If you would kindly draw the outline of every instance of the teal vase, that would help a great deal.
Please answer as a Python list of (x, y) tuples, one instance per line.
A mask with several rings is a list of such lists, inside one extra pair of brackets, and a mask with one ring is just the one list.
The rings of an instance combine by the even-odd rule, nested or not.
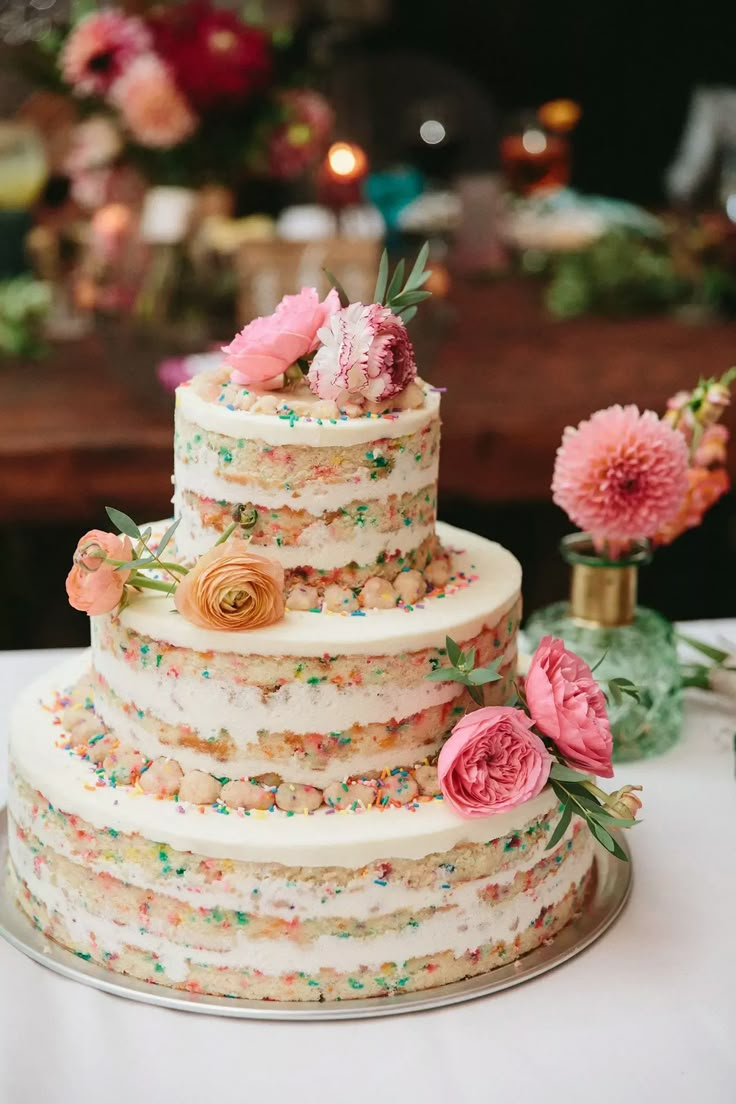
[(620, 560), (610, 560), (597, 555), (588, 534), (575, 534), (562, 540), (561, 553), (571, 567), (570, 600), (557, 602), (531, 615), (524, 631), (531, 651), (545, 635), (563, 638), (566, 646), (595, 668), (595, 678), (604, 686), (610, 679), (623, 678), (634, 682), (640, 693), (639, 700), (626, 694), (609, 695), (609, 712), (614, 740), (613, 761), (623, 762), (659, 755), (674, 745), (681, 735), (683, 716), (682, 684), (673, 625), (657, 612), (636, 605), (638, 569), (652, 559), (648, 543), (640, 542)]

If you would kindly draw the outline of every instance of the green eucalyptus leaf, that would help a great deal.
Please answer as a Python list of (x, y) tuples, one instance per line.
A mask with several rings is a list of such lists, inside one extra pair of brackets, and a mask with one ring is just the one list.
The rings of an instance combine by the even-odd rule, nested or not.
[(431, 297), (431, 292), (422, 290), (406, 291), (400, 293), (388, 301), (392, 309), (413, 306)]
[(373, 301), (377, 303), (383, 304), (387, 286), (389, 269), (388, 252), (384, 249), (381, 256), (379, 266)]
[(116, 526), (120, 533), (128, 536), (133, 539), (140, 539), (141, 535), (139, 528), (133, 520), (126, 514), (112, 507), (106, 507), (106, 512), (111, 522)]
[(501, 676), (498, 669), (501, 663), (500, 658), (485, 667), (476, 669), (472, 674), (474, 676), (473, 681), (479, 684), (483, 684), (501, 680)]
[(591, 814), (591, 819), (607, 827), (615, 829), (629, 829), (641, 822), (637, 820), (629, 818), (620, 818), (607, 812), (602, 806), (599, 811)]
[(405, 289), (413, 289), (419, 287), (424, 283), (431, 273), (430, 271), (425, 271), (425, 267), (429, 254), (429, 242), (425, 241), (419, 252), (405, 285)]
[(402, 310), (395, 310), (394, 312), (397, 316), (401, 316), (405, 324), (407, 324), (416, 316), (417, 310), (417, 306), (412, 306)]
[(126, 570), (134, 570), (140, 567), (144, 567), (149, 566), (154, 563), (154, 557), (150, 556), (147, 556), (129, 561), (115, 569), (119, 571)]
[(482, 690), (478, 687), (468, 683), (464, 683), (468, 688), (469, 693), (473, 701), (481, 707), (485, 704)]
[(397, 264), (386, 293), (385, 301), (387, 305), (391, 306), (392, 299), (399, 294), (401, 288), (405, 267), (405, 262), (403, 257)]
[(628, 861), (628, 857), (623, 849), (609, 832), (603, 827), (593, 822), (589, 822), (590, 829), (594, 836), (603, 847), (621, 861)]
[(337, 291), (341, 307), (344, 308), (350, 305), (350, 300), (342, 284), (332, 272), (326, 268), (323, 268), (324, 273), (331, 284), (335, 289)]
[(167, 530), (162, 537), (157, 549), (157, 554), (159, 558), (169, 543), (181, 521), (181, 518), (177, 518)]
[(472, 646), (468, 652), (463, 654), (462, 659), (459, 665), (461, 669), (467, 673), (472, 672), (475, 665), (476, 653), (476, 647)]
[(590, 775), (584, 774), (562, 763), (555, 761), (552, 765), (550, 772), (550, 777), (556, 780), (564, 782), (580, 782), (592, 780)]
[(459, 673), (455, 667), (441, 667), (427, 673), (425, 678), (432, 681), (456, 681)]
[(545, 850), (551, 850), (563, 837), (571, 821), (573, 810), (571, 803), (567, 802), (564, 807), (554, 831), (547, 844)]
[(608, 682), (608, 690), (611, 699), (614, 705), (619, 706), (623, 700), (623, 695), (619, 686), (612, 680)]
[(447, 636), (445, 645), (448, 657), (453, 666), (458, 666), (463, 654), (458, 644), (449, 636)]

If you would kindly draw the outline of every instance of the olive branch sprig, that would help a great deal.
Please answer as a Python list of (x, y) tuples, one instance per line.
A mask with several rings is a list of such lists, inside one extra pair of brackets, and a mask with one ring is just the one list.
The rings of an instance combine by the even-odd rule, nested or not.
[[(422, 287), (432, 274), (426, 266), (429, 254), (429, 243), (425, 242), (421, 249), (409, 274), (405, 280), (406, 263), (403, 258), (399, 260), (391, 275), (388, 254), (384, 248), (379, 264), (378, 274), (372, 301), (387, 307), (407, 324), (416, 315), (418, 304), (431, 297), (431, 292)], [(341, 307), (348, 307), (351, 300), (338, 278), (329, 269), (323, 268), (324, 273), (338, 294)]]
[[(627, 853), (612, 834), (616, 830), (633, 827), (639, 822), (632, 815), (626, 796), (642, 788), (638, 786), (625, 786), (610, 794), (598, 787), (593, 777), (569, 765), (555, 743), (534, 725), (533, 730), (553, 757), (548, 781), (560, 804), (560, 818), (546, 846), (546, 851), (554, 848), (564, 836), (574, 814), (582, 819), (594, 837), (608, 852), (621, 861), (628, 861)], [(475, 667), (476, 650), (473, 646), (465, 653), (449, 635), (446, 639), (446, 650), (450, 664), (433, 670), (424, 677), (432, 681), (455, 681), (465, 686), (476, 704), (483, 706), (482, 685), (501, 679), (498, 669), (501, 657), (484, 667)], [(642, 701), (642, 691), (630, 680), (623, 678), (608, 679), (608, 699), (620, 703), (625, 695)], [(517, 682), (509, 705), (519, 708), (530, 715), (522, 683)]]

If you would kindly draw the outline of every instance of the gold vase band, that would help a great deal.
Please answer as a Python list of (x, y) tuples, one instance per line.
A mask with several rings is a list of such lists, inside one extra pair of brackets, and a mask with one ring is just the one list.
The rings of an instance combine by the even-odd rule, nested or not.
[(608, 566), (574, 563), (572, 567), (570, 595), (570, 615), (577, 621), (594, 627), (613, 627), (630, 624), (634, 619), (637, 595), (637, 565)]

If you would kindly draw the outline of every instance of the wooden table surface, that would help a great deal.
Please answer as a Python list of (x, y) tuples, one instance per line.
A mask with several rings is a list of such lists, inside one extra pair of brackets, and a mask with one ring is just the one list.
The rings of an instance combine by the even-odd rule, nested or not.
[[(613, 402), (632, 402), (661, 411), (667, 397), (679, 388), (691, 386), (701, 374), (719, 374), (736, 361), (736, 324), (694, 325), (666, 317), (619, 321), (589, 318), (557, 323), (543, 315), (534, 283), (505, 281), (494, 284), (459, 284), (445, 307), (450, 321), (427, 374), (434, 384), (444, 386), (441, 490), (489, 503), (547, 500), (555, 450), (564, 427)], [(152, 379), (152, 364), (136, 363), (135, 351), (122, 351), (111, 342), (92, 335), (82, 341), (58, 346), (47, 360), (24, 366), (0, 362), (0, 523), (44, 519), (85, 520), (99, 518), (105, 503), (115, 503), (142, 517), (166, 514), (171, 493), (173, 403)], [(732, 450), (733, 473), (736, 477), (736, 450)], [(736, 427), (733, 410), (728, 421)]]

